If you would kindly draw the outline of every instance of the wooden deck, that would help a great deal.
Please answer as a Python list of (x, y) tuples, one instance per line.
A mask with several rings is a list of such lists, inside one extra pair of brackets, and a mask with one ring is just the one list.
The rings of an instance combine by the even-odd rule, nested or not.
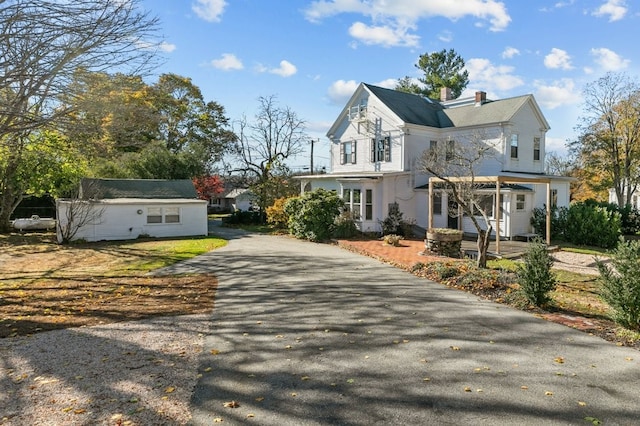
[[(505, 240), (500, 240), (500, 253), (496, 253), (496, 245), (494, 240), (492, 240), (489, 245), (488, 254), (490, 258), (504, 258), (509, 259), (521, 257), (525, 252), (529, 243), (525, 241)], [(466, 237), (462, 242), (462, 248), (471, 258), (477, 251), (477, 245), (475, 237)], [(550, 246), (548, 251), (554, 251), (559, 248), (555, 246)]]

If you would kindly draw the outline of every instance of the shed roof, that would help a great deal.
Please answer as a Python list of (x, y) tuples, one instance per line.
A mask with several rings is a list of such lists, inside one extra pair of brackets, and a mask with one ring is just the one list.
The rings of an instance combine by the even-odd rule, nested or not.
[(80, 198), (87, 199), (107, 199), (128, 198), (151, 199), (198, 199), (197, 194), (192, 181), (187, 179), (181, 180), (141, 179), (112, 179), (82, 178), (80, 186)]

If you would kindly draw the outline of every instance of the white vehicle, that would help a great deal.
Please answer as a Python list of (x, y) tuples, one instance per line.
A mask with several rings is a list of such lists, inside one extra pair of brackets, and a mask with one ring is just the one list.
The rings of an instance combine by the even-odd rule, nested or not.
[(54, 229), (56, 225), (56, 220), (52, 218), (41, 218), (37, 215), (33, 215), (29, 218), (25, 218), (15, 219), (13, 222), (13, 227), (19, 231), (30, 230), (47, 230)]

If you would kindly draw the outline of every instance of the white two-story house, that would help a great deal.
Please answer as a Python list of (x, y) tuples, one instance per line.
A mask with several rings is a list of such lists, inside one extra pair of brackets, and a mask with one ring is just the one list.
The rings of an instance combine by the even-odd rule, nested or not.
[[(477, 92), (474, 98), (449, 100), (449, 90), (443, 88), (441, 101), (431, 100), (415, 95), (361, 83), (327, 133), (331, 143), (331, 167), (329, 173), (301, 177), (302, 191), (322, 188), (337, 191), (349, 206), (362, 232), (377, 232), (381, 230), (380, 222), (387, 218), (390, 204), (397, 203), (405, 219), (412, 220), (420, 227), (449, 227), (475, 234), (471, 221), (455, 212), (442, 185), (436, 183), (421, 169), (419, 159), (426, 150), (463, 142), (471, 134), (483, 134), (498, 154), (484, 161), (473, 179), (484, 183), (481, 191), (485, 192), (494, 231), (504, 239), (531, 232), (530, 218), (534, 207), (542, 207), (549, 203), (564, 207), (569, 204), (569, 178), (544, 175), (545, 136), (549, 126), (533, 96), (526, 95), (500, 100), (488, 100), (484, 92)], [(500, 209), (495, 208), (496, 196), (499, 200)]]

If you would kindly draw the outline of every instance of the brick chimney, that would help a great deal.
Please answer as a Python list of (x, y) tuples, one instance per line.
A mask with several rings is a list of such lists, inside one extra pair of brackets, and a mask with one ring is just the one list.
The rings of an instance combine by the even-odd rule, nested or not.
[(486, 92), (482, 91), (476, 91), (475, 94), (475, 105), (478, 106), (479, 106), (486, 102)]
[(440, 93), (440, 101), (443, 102), (451, 100), (452, 98), (451, 88), (446, 87), (442, 87)]

